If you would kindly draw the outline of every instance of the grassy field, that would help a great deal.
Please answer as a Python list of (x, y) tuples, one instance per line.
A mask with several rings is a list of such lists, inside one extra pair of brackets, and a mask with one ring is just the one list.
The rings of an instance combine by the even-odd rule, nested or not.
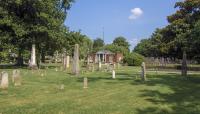
[[(139, 76), (140, 67), (123, 67), (116, 71), (116, 79), (111, 79), (111, 73), (107, 72), (96, 72), (92, 73), (88, 72), (84, 73), (79, 77), (75, 77), (66, 72), (59, 71), (57, 72), (53, 69), (32, 72), (31, 70), (24, 69), (20, 69), (23, 77), (23, 82), (21, 87), (14, 87), (11, 82), (8, 90), (0, 90), (0, 114), (200, 114), (200, 74), (192, 74), (187, 80), (179, 75), (181, 74), (174, 73), (160, 72), (156, 73), (152, 72), (147, 73), (148, 80), (145, 82), (140, 81)], [(89, 81), (88, 89), (83, 89), (83, 77), (88, 77)], [(66, 86), (64, 90), (58, 90), (62, 83)], [(10, 75), (13, 69), (0, 69), (0, 71), (7, 70)], [(44, 77), (40, 76), (41, 72), (46, 73)]]

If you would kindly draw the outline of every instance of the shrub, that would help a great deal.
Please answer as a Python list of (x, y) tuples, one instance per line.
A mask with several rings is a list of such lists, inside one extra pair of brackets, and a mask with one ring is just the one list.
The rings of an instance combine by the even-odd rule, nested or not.
[(123, 62), (129, 66), (140, 66), (144, 60), (144, 57), (141, 55), (137, 53), (133, 52), (125, 56)]

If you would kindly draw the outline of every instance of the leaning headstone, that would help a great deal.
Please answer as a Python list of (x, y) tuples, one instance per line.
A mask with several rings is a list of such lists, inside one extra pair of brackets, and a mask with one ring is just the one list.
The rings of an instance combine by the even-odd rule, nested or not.
[(14, 84), (14, 86), (20, 86), (21, 84), (21, 78), (20, 71), (18, 70), (13, 70), (12, 81)]
[(145, 62), (142, 62), (141, 69), (142, 73), (141, 71), (141, 77), (144, 82), (146, 79), (146, 69)]
[(1, 89), (7, 89), (9, 85), (8, 77), (8, 73), (6, 72), (2, 72), (2, 76), (0, 86)]
[(112, 73), (112, 78), (115, 79), (116, 78), (115, 75), (115, 70), (113, 70)]
[(87, 77), (84, 77), (83, 88), (88, 88), (88, 81)]
[(79, 44), (75, 44), (74, 54), (73, 63), (73, 68), (72, 73), (77, 76), (78, 76), (80, 72), (79, 63)]
[(63, 70), (66, 70), (67, 68), (67, 60), (66, 53), (66, 49), (64, 49), (63, 58)]

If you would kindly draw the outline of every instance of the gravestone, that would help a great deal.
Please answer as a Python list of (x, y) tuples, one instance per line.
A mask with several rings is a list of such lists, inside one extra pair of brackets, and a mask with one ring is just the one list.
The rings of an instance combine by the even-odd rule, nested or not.
[(88, 88), (88, 81), (87, 77), (84, 77), (83, 88)]
[(14, 84), (14, 86), (20, 86), (21, 84), (21, 78), (20, 71), (18, 70), (13, 70), (12, 81)]
[(70, 63), (70, 56), (68, 54), (67, 56), (66, 65), (67, 63), (66, 67), (69, 68), (70, 66), (69, 67)]
[(113, 70), (112, 73), (112, 78), (115, 79), (116, 78), (115, 75), (115, 70)]
[(75, 44), (74, 55), (73, 62), (73, 66), (72, 73), (77, 76), (78, 76), (80, 72), (79, 63), (79, 44)]
[(34, 43), (32, 46), (31, 57), (31, 58), (30, 62), (29, 67), (34, 70), (39, 69), (37, 68), (36, 59), (36, 48)]
[(146, 79), (146, 69), (145, 62), (142, 62), (141, 69), (142, 73), (141, 71), (141, 78), (144, 82)]
[(1, 79), (0, 88), (3, 89), (7, 89), (9, 85), (8, 74), (7, 72), (2, 72), (1, 76), (2, 74)]
[(64, 49), (63, 58), (63, 70), (66, 70), (67, 68), (67, 60), (66, 53), (66, 49)]
[(101, 61), (99, 61), (98, 66), (98, 70), (100, 71), (102, 66)]
[(61, 84), (59, 88), (60, 90), (64, 90), (64, 84)]
[(181, 74), (182, 72), (182, 76), (187, 76), (187, 58), (186, 51), (183, 52), (182, 65), (182, 71)]

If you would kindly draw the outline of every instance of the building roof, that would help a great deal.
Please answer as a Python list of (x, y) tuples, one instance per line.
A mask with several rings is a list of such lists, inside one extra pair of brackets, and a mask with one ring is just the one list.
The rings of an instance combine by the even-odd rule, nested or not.
[(106, 50), (103, 50), (96, 52), (96, 54), (115, 54), (113, 52)]

